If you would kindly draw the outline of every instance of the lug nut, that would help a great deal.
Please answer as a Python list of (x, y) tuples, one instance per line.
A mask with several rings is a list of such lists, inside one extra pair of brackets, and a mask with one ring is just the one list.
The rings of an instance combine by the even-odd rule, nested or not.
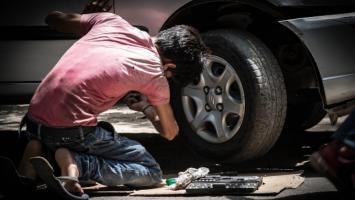
[(222, 110), (223, 112), (224, 107), (222, 103), (218, 103), (216, 106), (217, 110), (221, 112)]
[(207, 94), (209, 93), (210, 88), (207, 86), (206, 85), (203, 89), (204, 93)]
[(221, 95), (222, 93), (222, 88), (219, 86), (215, 88), (215, 94), (217, 95)]
[(206, 104), (205, 106), (205, 110), (208, 112), (212, 111), (211, 110), (211, 108), (209, 104)]

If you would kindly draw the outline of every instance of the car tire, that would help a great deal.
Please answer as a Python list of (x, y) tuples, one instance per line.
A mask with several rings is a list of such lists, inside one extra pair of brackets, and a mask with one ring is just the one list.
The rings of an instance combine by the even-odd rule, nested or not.
[[(215, 30), (203, 34), (203, 39), (212, 52), (205, 65), (203, 73), (193, 84), (183, 87), (172, 84), (172, 104), (181, 132), (183, 139), (191, 149), (206, 157), (223, 162), (234, 163), (256, 158), (268, 152), (277, 140), (282, 130), (286, 113), (287, 100), (285, 86), (282, 73), (276, 60), (269, 49), (258, 39), (245, 31), (229, 30)], [(218, 95), (221, 91), (223, 94)]]

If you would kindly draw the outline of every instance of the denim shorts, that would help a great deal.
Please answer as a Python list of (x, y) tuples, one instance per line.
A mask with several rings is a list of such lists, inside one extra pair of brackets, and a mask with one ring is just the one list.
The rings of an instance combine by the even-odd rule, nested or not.
[(92, 180), (104, 185), (110, 186), (125, 185), (136, 187), (148, 187), (157, 185), (161, 183), (162, 173), (159, 165), (148, 151), (138, 142), (127, 138), (116, 133), (112, 125), (106, 122), (101, 122), (95, 129), (94, 131), (87, 134), (83, 137), (71, 138), (62, 138), (49, 134), (42, 133), (42, 137), (38, 138), (35, 134), (29, 133), (29, 136), (39, 140), (43, 143), (50, 149), (54, 151), (61, 147), (67, 148), (71, 151), (80, 173), (79, 180)]

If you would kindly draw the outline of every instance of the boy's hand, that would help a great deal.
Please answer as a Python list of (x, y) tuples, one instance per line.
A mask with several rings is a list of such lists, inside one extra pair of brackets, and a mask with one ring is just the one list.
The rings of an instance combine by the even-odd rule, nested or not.
[(82, 14), (90, 13), (103, 12), (109, 12), (113, 5), (112, 4), (112, 0), (90, 0), (88, 4), (87, 4), (82, 12)]
[(133, 110), (142, 112), (144, 108), (145, 108), (150, 105), (149, 104), (147, 101), (147, 97), (146, 97), (143, 95), (136, 93), (129, 93), (125, 98), (126, 104), (129, 108)]

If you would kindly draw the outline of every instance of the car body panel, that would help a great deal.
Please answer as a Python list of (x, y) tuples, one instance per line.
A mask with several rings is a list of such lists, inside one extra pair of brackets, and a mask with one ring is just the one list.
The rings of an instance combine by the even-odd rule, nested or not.
[(84, 6), (89, 1), (85, 0), (51, 0), (49, 4), (41, 0), (22, 1), (24, 0), (4, 0), (0, 9), (0, 29), (2, 33), (0, 40), (0, 53), (1, 67), (7, 70), (1, 70), (0, 77), (0, 95), (4, 97), (7, 96), (31, 96), (34, 92), (40, 82), (56, 63), (65, 52), (75, 41), (75, 37), (62, 34), (48, 28), (44, 21), (47, 14), (54, 10), (58, 10), (71, 13), (80, 13)]
[(158, 31), (162, 28), (163, 25), (174, 12), (187, 3), (191, 0), (176, 0), (172, 1), (160, 0), (151, 0), (147, 1), (143, 0), (137, 0), (123, 1), (115, 0), (115, 13), (125, 18), (129, 22), (134, 25), (140, 26), (144, 26), (148, 28), (151, 35), (156, 35)]
[(71, 46), (74, 41), (68, 40), (11, 40), (9, 41), (0, 41), (0, 46), (3, 46), (0, 49), (0, 60), (2, 60), (2, 66), (8, 69), (1, 72), (0, 77), (1, 82), (37, 82), (41, 80), (57, 62), (65, 51)]
[(48, 13), (52, 11), (57, 10), (65, 12), (73, 12), (80, 13), (85, 5), (88, 1), (86, 0), (52, 0), (48, 1), (38, 0), (1, 0), (2, 6), (0, 6), (0, 25), (3, 26), (45, 26), (44, 18)]
[[(38, 84), (75, 40), (76, 38), (64, 35), (54, 31), (50, 31), (44, 22), (44, 18), (50, 11), (57, 10), (67, 12), (80, 13), (88, 0), (52, 0), (48, 2), (40, 0), (25, 1), (21, 0), (4, 0), (0, 10), (0, 29), (2, 33), (6, 32), (6, 37), (0, 38), (0, 55), (1, 65), (3, 69), (0, 74), (0, 96), (15, 94), (28, 94), (33, 93)], [(344, 59), (334, 56), (332, 48), (354, 50), (354, 38), (349, 37), (354, 31), (353, 18), (326, 19), (324, 17), (316, 18), (310, 21), (304, 20), (309, 18), (292, 19), (281, 22), (288, 27), (304, 41), (319, 68), (319, 74), (322, 80), (325, 104), (334, 104), (354, 97), (354, 87), (348, 87), (354, 81), (353, 68), (350, 68), (355, 59), (350, 56)], [(286, 7), (320, 7), (341, 6), (348, 5), (351, 9), (355, 4), (355, 0), (326, 1), (322, 0), (208, 0), (178, 0), (174, 1), (158, 0), (133, 0), (127, 1), (113, 0), (113, 12), (121, 16), (134, 25), (146, 26), (150, 31), (150, 35), (154, 35), (163, 28), (166, 23), (182, 10), (189, 7), (213, 2), (238, 3), (246, 3), (250, 6), (264, 4), (277, 8)], [(13, 88), (16, 84), (17, 92), (5, 89), (6, 87)], [(347, 39), (337, 37), (337, 34), (346, 34)], [(323, 34), (323, 37), (315, 37), (314, 34)], [(306, 28), (309, 26), (317, 26), (312, 28)], [(325, 33), (326, 30), (334, 33)]]
[(268, 1), (276, 6), (285, 7), (300, 7), (307, 6), (305, 7), (316, 6), (330, 6), (349, 5), (355, 5), (355, 0), (334, 0), (330, 1), (320, 0), (268, 0)]
[(344, 101), (355, 98), (355, 70), (355, 58), (354, 54), (355, 50), (355, 12), (353, 13), (302, 18), (287, 20), (279, 22), (291, 30), (301, 39), (312, 55), (317, 66), (323, 84), (323, 88), (326, 102), (327, 105), (335, 104)]

